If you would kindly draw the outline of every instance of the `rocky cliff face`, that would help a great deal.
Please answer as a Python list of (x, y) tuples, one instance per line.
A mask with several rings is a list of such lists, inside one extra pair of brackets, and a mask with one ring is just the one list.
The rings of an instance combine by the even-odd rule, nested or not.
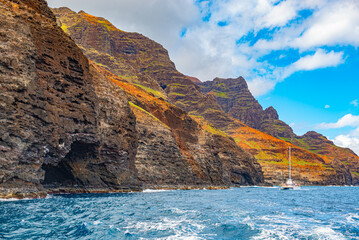
[(2, 123), (0, 127), (0, 197), (19, 197), (44, 195), (48, 191), (112, 191), (138, 188), (134, 163), (136, 153), (137, 139), (135, 118), (121, 90), (113, 89), (110, 83), (94, 71), (89, 69), (88, 61), (76, 44), (56, 24), (56, 19), (44, 1), (18, 1), (0, 0), (0, 39), (1, 43), (0, 48), (1, 55), (0, 62), (0, 118)]
[[(183, 110), (159, 98), (139, 87), (103, 69), (103, 73), (113, 82), (126, 92), (137, 120), (137, 128), (139, 132), (139, 144), (136, 159), (139, 180), (144, 183), (144, 187), (157, 188), (185, 188), (203, 186), (228, 186), (258, 184), (263, 183), (263, 175), (260, 166), (254, 157), (240, 149), (235, 143), (227, 137), (208, 131), (197, 119), (190, 116)], [(96, 67), (101, 70), (101, 66)]]
[[(191, 79), (178, 72), (165, 51), (161, 46), (142, 36), (117, 30), (105, 19), (92, 16), (82, 12), (77, 13), (65, 8), (61, 8), (54, 11), (62, 28), (73, 37), (89, 58), (95, 61), (98, 65), (116, 75), (121, 88), (126, 89), (130, 85), (135, 86), (137, 90), (125, 90), (133, 104), (156, 117), (160, 121), (170, 128), (183, 159), (187, 161), (194, 173), (194, 181), (208, 182), (208, 174), (204, 174), (207, 165), (203, 160), (203, 153), (213, 148), (218, 150), (212, 153), (221, 157), (221, 165), (210, 159), (210, 164), (225, 169), (225, 163), (238, 154), (240, 168), (230, 165), (231, 183), (239, 182), (248, 183), (259, 176), (252, 174), (254, 167), (245, 167), (244, 160), (255, 165), (256, 161), (252, 158), (250, 153), (256, 157), (263, 168), (266, 180), (276, 184), (281, 183), (286, 173), (288, 164), (286, 152), (290, 145), (295, 149), (293, 155), (296, 176), (302, 184), (351, 184), (350, 173), (334, 166), (322, 156), (318, 155), (300, 147), (296, 147), (285, 141), (294, 136), (292, 129), (283, 122), (278, 119), (278, 115), (274, 108), (263, 109), (250, 93), (243, 78), (233, 79), (217, 79), (212, 82), (201, 84), (202, 91)], [(179, 108), (189, 113), (189, 117), (196, 120), (202, 130), (197, 126), (175, 127), (169, 123), (173, 121), (179, 124), (178, 119), (184, 119), (183, 115), (174, 114), (175, 118), (168, 118), (163, 115), (167, 108), (162, 108), (152, 103), (158, 101), (166, 100)], [(103, 42), (104, 38), (109, 46), (119, 46), (106, 53), (116, 61), (121, 60), (126, 67), (119, 77), (118, 67), (109, 63), (103, 55), (103, 50), (94, 43)], [(154, 141), (146, 139), (152, 134), (147, 135), (151, 130), (144, 130), (148, 124), (142, 124), (139, 116), (138, 122), (142, 127), (143, 148), (156, 149), (153, 145)], [(155, 159), (154, 155), (164, 153), (153, 152), (143, 153), (141, 158), (137, 158), (137, 163), (142, 164), (149, 158)], [(137, 72), (145, 75), (155, 82), (151, 86), (145, 78), (134, 79), (127, 76)], [(146, 101), (144, 97), (138, 98), (138, 88), (152, 96), (151, 102)], [(251, 128), (234, 118), (240, 118), (247, 124), (258, 128), (284, 140), (279, 139)], [(170, 133), (167, 138), (158, 135), (162, 141), (170, 142), (175, 145)], [(124, 46), (131, 46), (132, 52), (118, 51)], [(203, 131), (216, 135), (215, 139), (210, 140)], [(138, 166), (139, 172), (150, 168), (147, 166)], [(210, 170), (214, 177), (221, 175)], [(245, 173), (249, 173), (250, 180), (246, 180)], [(154, 45), (155, 52), (151, 49), (146, 48)], [(214, 182), (224, 178), (216, 177)], [(96, 32), (99, 28), (101, 32), (101, 36)], [(159, 133), (167, 131), (156, 129)], [(161, 88), (154, 87), (156, 82)], [(240, 148), (233, 146), (234, 141)], [(145, 60), (142, 53), (147, 53)], [(128, 74), (125, 69), (132, 69)], [(164, 171), (160, 167), (157, 172)], [(192, 131), (185, 131), (187, 127)], [(172, 163), (179, 162), (179, 158)], [(204, 146), (213, 146), (208, 148)], [(241, 150), (245, 149), (246, 153)]]

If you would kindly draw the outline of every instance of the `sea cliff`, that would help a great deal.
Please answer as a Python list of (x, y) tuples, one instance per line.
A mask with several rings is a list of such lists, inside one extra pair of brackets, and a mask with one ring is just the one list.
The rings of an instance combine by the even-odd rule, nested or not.
[[(139, 80), (130, 82), (123, 78), (111, 73), (97, 64), (89, 62), (79, 46), (57, 25), (55, 16), (43, 0), (0, 0), (0, 38), (1, 42), (0, 73), (0, 118), (2, 122), (0, 126), (0, 198), (42, 197), (49, 193), (137, 191), (145, 187), (188, 188), (210, 187), (217, 188), (232, 186), (263, 183), (263, 175), (260, 166), (255, 158), (244, 151), (229, 138), (217, 135), (204, 130), (198, 122), (185, 111), (167, 102), (168, 94), (164, 91), (160, 81), (154, 80), (154, 76), (140, 73), (136, 70), (128, 75)], [(154, 54), (168, 56), (166, 51), (157, 44), (138, 34), (132, 34), (133, 38), (152, 43), (144, 48), (153, 50), (140, 57), (145, 61), (147, 56)], [(120, 40), (121, 51), (130, 55), (137, 49), (124, 44)], [(157, 96), (145, 89), (153, 89), (161, 96)], [(126, 67), (127, 61), (115, 60)], [(113, 25), (106, 25), (109, 31)]]

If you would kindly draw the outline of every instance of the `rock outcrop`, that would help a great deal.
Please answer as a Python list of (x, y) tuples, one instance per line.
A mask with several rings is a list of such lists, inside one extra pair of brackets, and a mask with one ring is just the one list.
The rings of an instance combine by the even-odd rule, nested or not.
[(137, 136), (134, 115), (130, 108), (127, 100), (120, 89), (111, 87), (111, 83), (89, 68), (88, 61), (76, 44), (56, 24), (56, 19), (44, 0), (30, 1), (0, 0), (0, 53), (0, 109), (0, 197), (44, 196), (48, 191), (77, 191), (82, 192), (138, 189), (138, 182), (136, 178), (135, 160), (137, 145)]
[(212, 81), (210, 81), (199, 83), (202, 92), (215, 96), (216, 99), (224, 111), (234, 118), (251, 127), (276, 137), (292, 138), (296, 136), (293, 131), (287, 124), (280, 120), (276, 111), (272, 106), (264, 110), (258, 102), (253, 96), (249, 90), (245, 78), (239, 77), (235, 79), (230, 78), (226, 79), (216, 78)]

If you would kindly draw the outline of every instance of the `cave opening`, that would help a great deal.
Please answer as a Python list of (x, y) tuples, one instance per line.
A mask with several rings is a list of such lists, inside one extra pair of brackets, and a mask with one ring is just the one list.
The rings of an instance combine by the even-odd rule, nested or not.
[(72, 143), (71, 149), (63, 159), (56, 165), (50, 163), (42, 165), (42, 169), (45, 171), (45, 175), (44, 180), (40, 183), (46, 188), (72, 187), (79, 187), (84, 186), (84, 182), (81, 178), (81, 169), (77, 166), (86, 166), (90, 159), (96, 158), (97, 145), (93, 143), (86, 143), (77, 141)]

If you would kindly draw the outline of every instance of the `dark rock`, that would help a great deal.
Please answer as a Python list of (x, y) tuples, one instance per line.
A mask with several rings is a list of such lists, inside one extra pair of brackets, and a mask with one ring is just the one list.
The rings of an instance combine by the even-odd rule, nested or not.
[(107, 81), (103, 82), (100, 75), (93, 71), (90, 72), (88, 61), (73, 41), (56, 25), (55, 18), (45, 1), (20, 1), (0, 1), (0, 42), (5, 43), (0, 46), (1, 57), (0, 72), (0, 117), (1, 121), (0, 132), (0, 197), (43, 196), (46, 191), (57, 191), (63, 189), (67, 191), (105, 191), (138, 188), (134, 164), (137, 142), (134, 116), (125, 97), (120, 90), (112, 88)]

